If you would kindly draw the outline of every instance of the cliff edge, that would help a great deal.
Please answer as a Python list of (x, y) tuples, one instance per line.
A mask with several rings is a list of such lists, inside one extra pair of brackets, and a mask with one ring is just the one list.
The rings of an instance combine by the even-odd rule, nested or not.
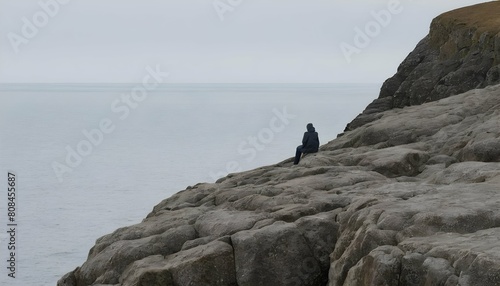
[(500, 1), (495, 1), (454, 10), (443, 14), (435, 18), (430, 25), (430, 32), (417, 46), (399, 66), (396, 74), (384, 82), (378, 98), (371, 103), (358, 117), (348, 124), (345, 131), (353, 130), (378, 118), (381, 112), (394, 108), (416, 105), (441, 99), (453, 95), (459, 94), (475, 88), (482, 88), (500, 83)]
[[(500, 13), (500, 3), (494, 2), (461, 9), (442, 15), (434, 20), (431, 32), (408, 57), (421, 59), (413, 63), (407, 58), (395, 76), (383, 84), (380, 100), (391, 103), (370, 114), (376, 115), (361, 122), (342, 136), (322, 146), (319, 153), (306, 156), (298, 166), (292, 166), (292, 158), (277, 164), (227, 176), (214, 183), (203, 183), (188, 188), (159, 203), (141, 223), (119, 229), (98, 239), (86, 262), (60, 279), (58, 286), (105, 285), (135, 286), (176, 285), (390, 285), (474, 285), (489, 286), (500, 285), (500, 130), (500, 85), (485, 86), (495, 83), (499, 46), (497, 20), (476, 18), (474, 13)], [(472, 33), (467, 42), (458, 41), (466, 31)], [(448, 66), (447, 62), (463, 64)]]

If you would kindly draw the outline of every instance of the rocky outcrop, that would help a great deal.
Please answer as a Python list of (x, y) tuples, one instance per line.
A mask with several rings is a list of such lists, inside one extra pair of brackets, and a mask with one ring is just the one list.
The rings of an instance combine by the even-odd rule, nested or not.
[(142, 223), (120, 229), (99, 239), (84, 264), (60, 280), (59, 285), (355, 285), (500, 285), (500, 193), (497, 188), (500, 181), (500, 128), (500, 85), (480, 90), (475, 90), (431, 103), (383, 112), (380, 119), (360, 127), (323, 146), (319, 153), (307, 156), (294, 168), (291, 160), (226, 177), (213, 184), (200, 184), (182, 191), (158, 204)]
[(346, 131), (352, 130), (378, 118), (380, 112), (391, 109), (433, 101), (470, 90), (500, 83), (500, 2), (495, 1), (452, 11), (439, 16), (432, 21), (429, 34), (424, 38), (402, 63), (394, 76), (385, 81), (381, 89), (379, 97), (366, 108), (364, 112), (346, 126)]
[(85, 263), (60, 279), (58, 286), (105, 285), (249, 285), (331, 285), (436, 285), (487, 286), (500, 285), (500, 158), (500, 84), (403, 108), (393, 108), (378, 112), (374, 118), (321, 147), (320, 152), (308, 155), (295, 167), (290, 159), (277, 164), (227, 176), (214, 183), (203, 183), (188, 188), (159, 203), (141, 223), (120, 229), (97, 240)]

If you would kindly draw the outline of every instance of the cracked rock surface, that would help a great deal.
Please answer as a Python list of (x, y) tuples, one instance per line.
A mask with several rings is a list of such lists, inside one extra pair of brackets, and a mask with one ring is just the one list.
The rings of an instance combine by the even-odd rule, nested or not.
[(469, 92), (422, 105), (385, 111), (380, 118), (322, 146), (319, 153), (306, 156), (298, 166), (292, 166), (291, 158), (278, 164), (228, 176), (212, 184), (199, 184), (178, 193), (158, 204), (142, 223), (119, 229), (97, 240), (85, 263), (61, 279), (58, 285), (356, 285), (500, 285), (500, 167), (497, 144), (500, 140), (500, 85)]

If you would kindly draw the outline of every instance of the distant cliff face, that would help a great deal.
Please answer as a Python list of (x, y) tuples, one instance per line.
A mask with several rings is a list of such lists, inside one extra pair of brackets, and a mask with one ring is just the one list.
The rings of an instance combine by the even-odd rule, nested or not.
[(400, 65), (396, 74), (384, 82), (378, 99), (368, 106), (365, 111), (346, 127), (346, 131), (354, 129), (377, 118), (379, 112), (391, 109), (433, 101), (470, 90), (500, 83), (500, 0), (459, 9), (440, 15), (432, 21), (429, 34), (425, 37)]

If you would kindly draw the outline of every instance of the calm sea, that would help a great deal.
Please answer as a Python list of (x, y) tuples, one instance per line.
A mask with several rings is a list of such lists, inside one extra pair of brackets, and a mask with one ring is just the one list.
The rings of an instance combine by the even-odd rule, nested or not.
[[(97, 238), (118, 228), (140, 222), (152, 209), (155, 204), (175, 193), (199, 182), (212, 182), (229, 172), (241, 171), (279, 162), (294, 155), (295, 146), (299, 145), (307, 123), (312, 122), (319, 133), (321, 142), (325, 143), (335, 138), (358, 113), (378, 95), (379, 84), (230, 84), (162, 85), (145, 92), (133, 84), (5, 84), (0, 86), (0, 211), (0, 285), (42, 286), (55, 284), (60, 277), (83, 263)], [(8, 172), (15, 174), (15, 189), (9, 199)], [(15, 268), (7, 268), (15, 258)], [(8, 205), (10, 201), (12, 211), (9, 216)], [(7, 276), (15, 272), (15, 279)]]

